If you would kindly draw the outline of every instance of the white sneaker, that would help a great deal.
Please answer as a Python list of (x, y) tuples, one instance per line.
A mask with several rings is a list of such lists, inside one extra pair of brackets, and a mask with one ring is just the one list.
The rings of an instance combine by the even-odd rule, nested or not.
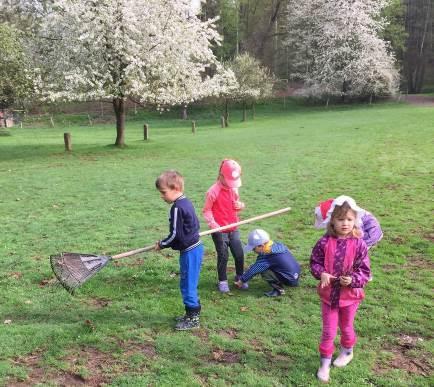
[(348, 355), (348, 352), (344, 351), (341, 351), (337, 358), (334, 360), (333, 364), (334, 366), (339, 368), (344, 367), (350, 363), (353, 358), (353, 354), (352, 350)]
[(330, 367), (326, 366), (323, 366), (319, 368), (317, 372), (317, 377), (319, 380), (320, 381), (324, 383), (328, 383), (330, 378)]

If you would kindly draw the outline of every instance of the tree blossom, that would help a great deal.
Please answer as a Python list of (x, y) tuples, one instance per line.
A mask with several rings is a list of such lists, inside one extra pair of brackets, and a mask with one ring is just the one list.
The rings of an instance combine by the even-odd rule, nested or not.
[(211, 81), (211, 77), (207, 76), (210, 67), (217, 68), (217, 62), (211, 48), (212, 44), (219, 44), (220, 38), (214, 25), (215, 20), (202, 21), (196, 16), (190, 0), (100, 0), (96, 1), (56, 0), (50, 13), (44, 18), (40, 33), (37, 54), (45, 83), (45, 100), (79, 100), (112, 99), (117, 119), (117, 132), (116, 145), (124, 146), (125, 108), (124, 102), (129, 96), (145, 104), (161, 106), (187, 103), (211, 94), (215, 94), (218, 83)]
[(387, 4), (389, 0), (307, 0), (302, 2), (295, 0), (290, 0), (288, 7), (288, 39), (287, 43), (291, 50), (293, 63), (299, 70), (294, 76), (305, 81), (304, 94), (316, 96), (370, 96), (378, 94), (390, 94), (396, 91), (399, 76), (388, 43), (382, 40), (379, 36), (385, 25), (385, 21), (380, 16), (381, 11)]

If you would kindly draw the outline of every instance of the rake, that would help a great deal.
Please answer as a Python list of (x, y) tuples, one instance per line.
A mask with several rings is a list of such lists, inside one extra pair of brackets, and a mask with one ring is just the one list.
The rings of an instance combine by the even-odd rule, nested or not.
[[(152, 245), (111, 256), (65, 252), (55, 255), (50, 256), (50, 262), (53, 272), (60, 283), (69, 293), (73, 294), (76, 289), (86, 282), (106, 266), (112, 260), (128, 257), (155, 249), (155, 245)], [(270, 217), (276, 216), (289, 211), (290, 207), (267, 213), (224, 226), (208, 230), (200, 233), (199, 236), (203, 236), (226, 230), (234, 227)]]

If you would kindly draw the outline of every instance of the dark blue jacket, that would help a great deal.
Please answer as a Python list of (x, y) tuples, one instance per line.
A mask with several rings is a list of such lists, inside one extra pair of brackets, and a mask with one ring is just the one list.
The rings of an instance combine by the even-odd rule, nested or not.
[(256, 261), (240, 278), (242, 282), (247, 282), (254, 276), (267, 270), (272, 270), (283, 284), (293, 284), (297, 282), (301, 271), (299, 264), (285, 245), (278, 242), (274, 242), (271, 247), (271, 253), (259, 254)]
[(162, 249), (166, 248), (170, 248), (181, 251), (189, 250), (197, 246), (201, 243), (199, 237), (199, 227), (200, 229), (199, 221), (195, 212), (194, 206), (186, 196), (182, 195), (172, 204), (169, 215), (169, 235), (164, 239), (160, 241), (160, 246)]

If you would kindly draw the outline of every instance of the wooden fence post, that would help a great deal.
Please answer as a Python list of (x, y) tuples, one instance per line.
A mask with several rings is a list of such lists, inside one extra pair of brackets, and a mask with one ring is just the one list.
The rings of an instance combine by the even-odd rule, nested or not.
[(196, 132), (196, 123), (193, 119), (192, 124), (192, 133), (195, 134)]
[(64, 133), (64, 137), (65, 149), (67, 151), (72, 151), (72, 145), (71, 134), (69, 132), (65, 132), (67, 133)]
[(144, 139), (145, 141), (149, 139), (149, 128), (148, 124), (144, 124), (144, 128), (143, 126), (144, 132)]

